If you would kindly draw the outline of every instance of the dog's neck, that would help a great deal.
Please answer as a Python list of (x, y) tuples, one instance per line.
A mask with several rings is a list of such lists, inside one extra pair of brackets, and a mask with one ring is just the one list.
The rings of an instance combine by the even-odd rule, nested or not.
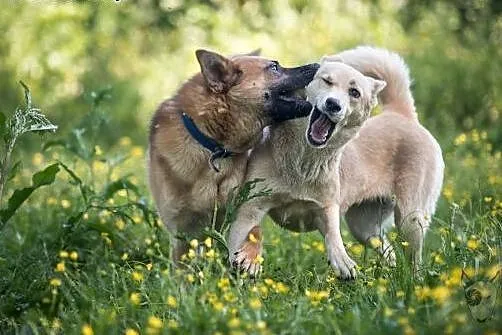
[(253, 147), (261, 138), (262, 129), (267, 125), (265, 119), (260, 119), (260, 115), (254, 110), (244, 104), (240, 104), (229, 97), (222, 94), (223, 95), (212, 95), (203, 101), (189, 98), (184, 101), (178, 101), (180, 109), (191, 117), (198, 128), (207, 136), (213, 139), (223, 146), (227, 149), (235, 153), (242, 153)]
[[(287, 168), (289, 171), (284, 171), (283, 175), (291, 177), (293, 181), (298, 179), (315, 184), (320, 184), (331, 181), (325, 179), (331, 176), (333, 171), (339, 169), (341, 158), (344, 148), (348, 142), (356, 136), (360, 128), (344, 124), (339, 125), (325, 147), (321, 148), (316, 148), (308, 144), (304, 134), (308, 126), (308, 119), (304, 118), (284, 122), (284, 124), (277, 126), (277, 130), (274, 130), (275, 137), (270, 140), (275, 143), (270, 144), (277, 147), (277, 140), (286, 143), (280, 147), (280, 151), (274, 153), (277, 159), (283, 160), (288, 163), (280, 165)], [(285, 136), (290, 136), (296, 139), (292, 142), (280, 140)], [(292, 133), (282, 132), (287, 128), (294, 131)]]

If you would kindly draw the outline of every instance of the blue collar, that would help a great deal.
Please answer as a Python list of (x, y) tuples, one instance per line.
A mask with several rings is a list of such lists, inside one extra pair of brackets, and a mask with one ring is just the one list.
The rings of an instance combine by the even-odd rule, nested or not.
[(214, 162), (216, 159), (225, 158), (229, 157), (235, 154), (230, 151), (226, 149), (214, 139), (209, 137), (199, 130), (199, 129), (195, 124), (192, 118), (184, 112), (181, 112), (182, 120), (184, 125), (188, 132), (198, 143), (211, 152), (211, 155), (209, 161), (210, 166), (217, 172), (219, 171)]

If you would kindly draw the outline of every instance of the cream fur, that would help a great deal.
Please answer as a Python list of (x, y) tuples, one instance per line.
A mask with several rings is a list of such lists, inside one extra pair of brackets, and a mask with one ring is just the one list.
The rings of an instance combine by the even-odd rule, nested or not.
[[(309, 121), (304, 119), (294, 120), (272, 127), (270, 137), (252, 153), (246, 179), (265, 178), (265, 183), (274, 191), (270, 197), (257, 198), (241, 207), (236, 221), (231, 229), (229, 239), (230, 260), (234, 260), (248, 232), (259, 224), (265, 214), (269, 214), (277, 223), (294, 230), (307, 230), (318, 229), (325, 237), (329, 262), (342, 278), (355, 278), (355, 262), (347, 255), (340, 233), (340, 216), (345, 214), (350, 228), (356, 238), (366, 244), (372, 236), (381, 236), (381, 223), (394, 213), (396, 225), (410, 245), (411, 256), (417, 269), (420, 263), (424, 235), (434, 211), (442, 183), (444, 166), (439, 145), (425, 128), (418, 123), (413, 98), (410, 91), (409, 71), (401, 57), (386, 50), (367, 47), (360, 47), (332, 56), (326, 56), (321, 61), (321, 67), (307, 90), (308, 100), (321, 109), (323, 102), (330, 94), (345, 102), (344, 116), (326, 145), (322, 148), (314, 148), (306, 143), (304, 135)], [(380, 115), (367, 120), (379, 89), (383, 88), (382, 79), (388, 84), (379, 95), (384, 112)], [(362, 98), (356, 101), (346, 98), (347, 83), (354, 79), (362, 92)], [(394, 254), (385, 238), (381, 251), (392, 263)], [(236, 265), (254, 274), (260, 270), (258, 266), (250, 266), (252, 259)], [(323, 84), (326, 76), (331, 76), (336, 85), (329, 87)], [(365, 75), (379, 79), (373, 81)]]

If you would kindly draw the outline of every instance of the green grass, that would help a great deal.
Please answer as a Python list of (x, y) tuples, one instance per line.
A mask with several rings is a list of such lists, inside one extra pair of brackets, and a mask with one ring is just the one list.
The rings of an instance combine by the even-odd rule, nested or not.
[[(77, 174), (93, 196), (85, 200), (74, 178), (60, 171), (55, 184), (38, 191), (2, 230), (0, 240), (0, 328), (3, 333), (36, 334), (80, 334), (124, 334), (128, 329), (143, 333), (299, 333), (374, 334), (487, 333), (501, 329), (502, 319), (500, 294), (491, 320), (479, 324), (469, 313), (460, 279), (462, 268), (480, 278), (494, 274), (500, 258), (502, 230), (499, 174), (500, 154), (481, 150), (486, 143), (469, 133), (455, 143), (446, 155), (448, 167), (445, 192), (426, 242), (423, 280), (414, 279), (403, 256), (403, 246), (398, 237), (393, 242), (398, 252), (398, 265), (395, 269), (385, 266), (374, 251), (365, 249), (355, 242), (344, 227), (344, 240), (350, 253), (360, 266), (358, 279), (350, 282), (337, 280), (328, 266), (321, 238), (318, 233), (298, 234), (282, 230), (269, 221), (265, 222), (265, 259), (263, 276), (254, 280), (231, 273), (228, 269), (224, 247), (212, 239), (211, 248), (198, 248), (186, 268), (175, 270), (171, 265), (168, 253), (169, 236), (158, 220), (131, 204), (143, 203), (152, 208), (143, 177), (144, 171), (138, 172), (137, 166), (142, 163), (143, 151), (125, 138), (105, 155), (99, 150), (88, 164), (58, 149), (33, 156), (31, 166), (13, 180), (12, 188), (25, 184), (30, 174), (56, 159), (63, 161)], [(110, 183), (124, 176), (131, 181), (130, 188), (115, 191), (107, 200), (101, 196)], [(110, 156), (129, 157), (111, 170)]]

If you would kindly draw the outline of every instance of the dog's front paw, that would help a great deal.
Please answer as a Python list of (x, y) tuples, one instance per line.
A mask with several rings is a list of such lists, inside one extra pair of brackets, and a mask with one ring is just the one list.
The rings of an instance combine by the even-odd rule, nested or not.
[(351, 279), (355, 279), (357, 275), (356, 267), (357, 265), (347, 254), (343, 249), (338, 251), (334, 251), (328, 252), (328, 258), (330, 264), (333, 268), (337, 277), (348, 280)]
[(263, 259), (261, 255), (262, 253), (261, 232), (259, 227), (256, 227), (250, 231), (247, 238), (241, 245), (239, 249), (230, 255), (230, 262), (233, 267), (241, 271), (247, 272), (251, 277), (255, 277), (261, 272)]

